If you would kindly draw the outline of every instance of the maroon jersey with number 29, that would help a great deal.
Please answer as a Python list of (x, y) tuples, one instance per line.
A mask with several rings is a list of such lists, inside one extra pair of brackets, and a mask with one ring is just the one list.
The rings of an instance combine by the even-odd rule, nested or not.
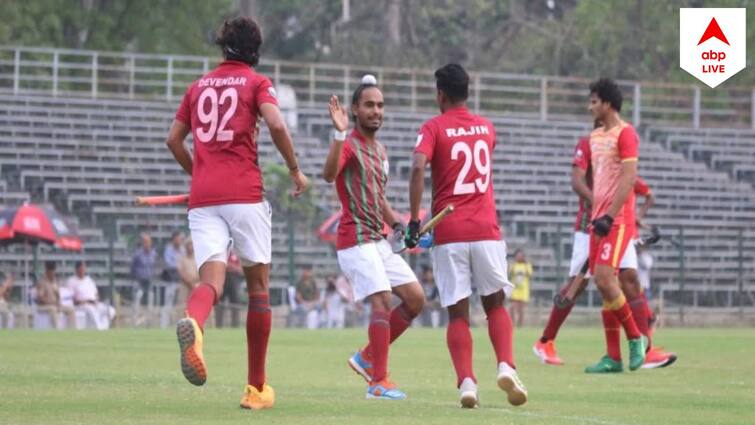
[(437, 214), (450, 204), (455, 208), (454, 213), (448, 216), (435, 227), (434, 240), (436, 245), (458, 242), (470, 242), (486, 240), (500, 240), (501, 236), (493, 193), (492, 170), (492, 155), (496, 142), (495, 129), (491, 122), (480, 116), (471, 113), (463, 106), (450, 109), (426, 122), (421, 128), (417, 141), (415, 152), (426, 156), (431, 166), (433, 186), (432, 212)]

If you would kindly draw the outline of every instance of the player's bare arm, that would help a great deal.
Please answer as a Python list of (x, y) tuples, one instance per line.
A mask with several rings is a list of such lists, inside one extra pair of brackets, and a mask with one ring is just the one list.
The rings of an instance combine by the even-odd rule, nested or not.
[(572, 167), (571, 180), (571, 185), (573, 190), (580, 198), (584, 200), (591, 206), (593, 201), (593, 196), (592, 191), (587, 184), (586, 171), (576, 166)]
[(415, 153), (413, 156), (413, 162), (411, 170), (410, 185), (410, 212), (412, 220), (418, 220), (421, 203), (424, 190), (424, 184), (425, 168), (427, 164), (427, 155), (420, 153)]
[(643, 227), (642, 221), (648, 212), (649, 208), (653, 206), (655, 202), (655, 198), (652, 192), (649, 192), (646, 196), (643, 204), (638, 214), (637, 219), (638, 224)]
[(298, 197), (306, 190), (309, 184), (308, 179), (299, 168), (294, 149), (291, 137), (279, 108), (275, 105), (270, 103), (263, 103), (260, 107), (260, 112), (269, 129), (273, 141), (277, 149), (283, 157), (289, 170), (290, 177), (294, 186), (293, 196)]
[(396, 225), (401, 223), (399, 219), (385, 195), (383, 195), (380, 201), (381, 211), (382, 211), (382, 215), (384, 222), (388, 224), (392, 229)]
[(170, 129), (166, 142), (168, 147), (176, 160), (186, 172), (191, 177), (193, 168), (192, 163), (192, 157), (190, 152), (184, 144), (185, 137), (190, 133), (191, 128), (181, 121), (174, 120)]
[(348, 127), (348, 115), (345, 108), (341, 105), (337, 96), (333, 95), (331, 98), (328, 106), (333, 125), (336, 131), (341, 134), (336, 136), (330, 145), (330, 149), (324, 166), (322, 175), (324, 180), (329, 183), (333, 182), (337, 176), (339, 163), (345, 137), (344, 133)]
[(624, 160), (621, 165), (621, 169), (618, 181), (618, 186), (615, 195), (607, 212), (612, 218), (616, 216), (624, 204), (634, 187), (635, 181), (637, 174), (637, 159), (631, 159), (629, 160)]

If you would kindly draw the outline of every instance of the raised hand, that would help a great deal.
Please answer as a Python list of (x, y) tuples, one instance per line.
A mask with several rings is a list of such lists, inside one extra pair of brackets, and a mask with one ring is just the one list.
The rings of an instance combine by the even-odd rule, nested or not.
[(345, 131), (348, 127), (348, 115), (346, 109), (341, 105), (339, 100), (337, 96), (332, 95), (329, 104), (329, 110), (331, 118), (333, 122), (334, 128), (339, 131)]

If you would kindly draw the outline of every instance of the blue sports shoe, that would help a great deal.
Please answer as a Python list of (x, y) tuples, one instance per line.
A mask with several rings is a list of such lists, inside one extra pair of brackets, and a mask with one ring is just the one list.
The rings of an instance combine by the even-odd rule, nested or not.
[(407, 397), (405, 393), (399, 390), (394, 383), (390, 382), (387, 378), (377, 382), (371, 382), (368, 386), (366, 396), (367, 399), (403, 400)]
[(348, 363), (352, 370), (364, 378), (366, 382), (372, 381), (373, 368), (371, 363), (364, 358), (360, 349), (356, 353), (349, 358)]

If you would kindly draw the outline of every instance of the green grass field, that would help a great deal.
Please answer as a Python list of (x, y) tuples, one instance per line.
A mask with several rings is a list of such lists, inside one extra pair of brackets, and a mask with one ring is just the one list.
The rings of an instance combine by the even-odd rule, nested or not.
[(600, 357), (603, 347), (602, 334), (599, 328), (566, 328), (560, 336), (559, 349), (568, 365), (559, 367), (540, 365), (530, 351), (537, 329), (525, 329), (516, 333), (516, 355), (520, 375), (529, 390), (529, 403), (513, 409), (495, 384), (495, 362), (485, 329), (475, 329), (475, 367), (480, 386), (481, 408), (469, 411), (458, 408), (454, 377), (442, 330), (410, 329), (391, 349), (391, 375), (409, 395), (407, 402), (365, 401), (365, 383), (346, 366), (347, 356), (365, 340), (365, 330), (327, 331), (273, 330), (268, 367), (268, 380), (277, 391), (277, 405), (271, 410), (256, 412), (240, 410), (238, 404), (246, 377), (244, 330), (210, 330), (205, 340), (209, 374), (208, 384), (199, 389), (185, 382), (178, 367), (177, 345), (172, 331), (118, 330), (107, 332), (60, 332), (0, 331), (0, 424), (237, 424), (241, 423), (280, 424), (467, 424), (724, 424), (755, 423), (755, 332), (751, 329), (662, 329), (657, 340), (680, 355), (678, 363), (666, 369), (641, 371), (609, 376), (587, 376), (581, 369)]

